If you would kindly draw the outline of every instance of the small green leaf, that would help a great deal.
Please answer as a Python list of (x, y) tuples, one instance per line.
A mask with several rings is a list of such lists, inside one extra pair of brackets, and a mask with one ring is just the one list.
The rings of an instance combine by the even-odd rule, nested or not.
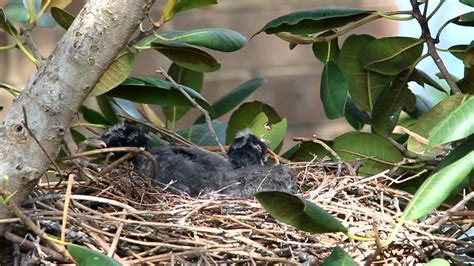
[(472, 66), (469, 68), (465, 67), (464, 70), (464, 77), (458, 81), (457, 80), (457, 84), (460, 90), (464, 93), (474, 95), (474, 66)]
[(462, 3), (469, 6), (474, 7), (474, 0), (460, 0), (460, 3)]
[[(423, 264), (423, 266), (450, 266), (450, 263), (444, 259), (438, 258), (436, 258), (431, 260), (427, 263)], [(474, 6), (474, 4), (473, 4), (472, 6)], [(462, 1), (464, 0), (460, 0)], [(474, 3), (474, 0), (473, 2)]]
[(79, 264), (77, 265), (86, 266), (122, 266), (119, 262), (114, 259), (96, 251), (90, 249), (86, 247), (73, 244), (68, 244), (67, 249), (75, 261)]
[(91, 97), (101, 95), (111, 90), (123, 82), (132, 72), (135, 61), (135, 56), (130, 50), (126, 49), (120, 53), (107, 70), (102, 76), (100, 80), (96, 85), (89, 95)]
[(216, 59), (206, 52), (196, 47), (183, 43), (178, 43), (156, 42), (156, 41), (152, 43), (153, 48), (159, 52), (178, 65), (191, 70), (199, 72), (212, 72), (218, 70), (220, 67), (220, 63)]
[(268, 34), (273, 34), (283, 32), (287, 32), (300, 35), (311, 34), (337, 28), (359, 20), (370, 15), (373, 11), (363, 9), (351, 8), (320, 8), (322, 9), (311, 10), (307, 10), (291, 13), (280, 17), (273, 20), (268, 23), (258, 32), (255, 35), (261, 32), (265, 32)]
[(429, 142), (430, 146), (434, 146), (457, 140), (468, 137), (474, 133), (474, 97), (471, 96), (458, 107), (451, 112), (440, 122), (432, 129), (430, 133)]
[(325, 259), (323, 263), (323, 266), (341, 266), (339, 265), (348, 266), (356, 266), (357, 264), (341, 247), (337, 246), (333, 249), (333, 250), (330, 256)]
[(451, 20), (452, 23), (462, 26), (474, 26), (474, 11), (472, 11), (456, 17), (452, 19)]
[(359, 173), (368, 175), (380, 173), (385, 170), (393, 168), (395, 164), (400, 162), (404, 159), (400, 153), (389, 141), (382, 137), (374, 134), (359, 132), (349, 132), (337, 137), (334, 141), (334, 145), (333, 148), (336, 152), (343, 160), (351, 162), (356, 160), (360, 160), (362, 164), (361, 168), (359, 169)]
[(420, 69), (414, 69), (412, 74), (410, 78), (410, 80), (417, 82), (420, 86), (424, 86), (426, 84), (431, 86), (441, 92), (446, 93), (446, 89), (442, 86), (430, 76), (427, 73)]
[[(143, 77), (133, 77), (125, 80), (121, 85), (106, 93), (109, 96), (121, 98), (140, 103), (155, 104), (165, 106), (189, 106), (193, 107), (192, 103), (177, 89), (173, 87), (171, 83), (163, 80)], [(197, 92), (185, 86), (181, 86), (188, 94), (196, 100), (198, 104), (213, 114), (212, 106)]]
[(10, 35), (17, 35), (17, 32), (14, 26), (10, 23), (5, 14), (3, 8), (0, 7), (0, 28), (2, 29)]
[(57, 7), (53, 7), (52, 9), (51, 7), (51, 14), (54, 19), (58, 25), (60, 25), (63, 29), (68, 30), (68, 29), (73, 22), (75, 18), (73, 15), (66, 11), (62, 9)]
[[(417, 119), (416, 123), (410, 130), (414, 132), (423, 137), (428, 138), (431, 130), (441, 121), (453, 110), (457, 108), (465, 100), (466, 96), (461, 94), (458, 94), (447, 97), (444, 99), (430, 110)], [(442, 153), (444, 151), (431, 148), (424, 144), (417, 142), (414, 138), (410, 136), (407, 143), (407, 149), (411, 152), (415, 153), (424, 158), (433, 158)], [(450, 135), (454, 132), (449, 132)]]
[[(198, 72), (188, 69), (182, 67), (173, 63), (168, 70), (168, 74), (179, 84), (189, 87), (197, 92), (201, 91), (203, 85), (204, 75), (202, 72)], [(190, 107), (186, 107), (178, 106), (173, 107), (163, 106), (162, 109), (167, 121), (171, 121), (173, 124), (177, 121), (181, 119), (190, 109)]]
[(326, 115), (330, 119), (335, 119), (344, 116), (345, 108), (348, 97), (348, 84), (343, 72), (340, 69), (334, 61), (328, 61), (325, 66), (322, 74), (321, 85), (321, 97)]
[(472, 65), (474, 65), (474, 41), (469, 45), (456, 45), (449, 48), (449, 52), (454, 56), (459, 59), (463, 61), (464, 65), (468, 68)]
[(286, 131), (287, 123), (286, 119), (282, 119), (272, 107), (264, 103), (257, 101), (242, 104), (232, 115), (229, 120), (226, 137), (226, 143), (231, 143), (239, 131), (249, 128), (253, 134), (268, 141), (270, 149), (275, 149), (280, 146), (284, 138)]
[(350, 35), (345, 41), (342, 47), (339, 58), (335, 61), (343, 72), (347, 80), (349, 93), (355, 104), (362, 110), (366, 112), (372, 112), (374, 104), (378, 96), (391, 80), (391, 76), (382, 75), (375, 72), (369, 71), (364, 69), (360, 61), (362, 56), (366, 56), (360, 51), (376, 38), (369, 35)]
[(387, 37), (385, 38), (377, 39), (371, 42), (361, 50), (361, 55), (360, 59), (362, 64), (365, 69), (385, 75), (396, 75), (409, 66), (413, 65), (422, 54), (424, 40), (415, 38), (405, 37)]
[(86, 141), (86, 137), (81, 133), (79, 131), (72, 128), (70, 128), (71, 135), (74, 142), (74, 143), (78, 144), (84, 141), (85, 139)]
[(379, 96), (374, 106), (372, 114), (372, 130), (373, 132), (383, 136), (387, 136), (391, 133), (397, 122), (400, 112), (403, 108), (409, 112), (413, 110), (416, 103), (416, 99), (413, 93), (408, 88), (405, 81), (409, 70), (401, 72), (392, 82), (391, 85), (386, 87)]
[[(228, 93), (215, 102), (212, 106), (215, 112), (213, 118), (218, 118), (227, 113), (237, 106), (259, 88), (268, 81), (263, 78), (257, 77), (244, 83), (233, 89)], [(204, 117), (202, 114), (194, 123), (204, 123), (205, 121)]]
[(80, 113), (82, 113), (84, 120), (88, 122), (93, 124), (112, 125), (109, 121), (98, 112), (92, 109), (85, 106), (81, 106), (80, 109)]
[(112, 104), (112, 100), (111, 98), (104, 95), (102, 95), (96, 97), (97, 103), (103, 116), (105, 117), (108, 122), (109, 125), (114, 125), (118, 123), (119, 121), (117, 115), (114, 110)]
[(239, 50), (244, 47), (247, 42), (246, 38), (238, 32), (229, 29), (221, 28), (203, 28), (187, 31), (175, 31), (163, 33), (159, 37), (155, 35), (154, 39), (162, 43), (173, 42), (171, 43), (182, 42), (191, 45), (205, 47), (214, 50), (225, 52), (231, 52)]
[(174, 17), (176, 13), (183, 12), (196, 8), (202, 7), (210, 5), (217, 4), (217, 0), (168, 0), (168, 1), (163, 10), (163, 17), (165, 21), (166, 22), (170, 20)]
[[(177, 132), (178, 134), (194, 143), (199, 146), (213, 146), (217, 145), (217, 144), (214, 138), (210, 133), (209, 128), (207, 124), (196, 124), (189, 128), (183, 129)], [(213, 120), (212, 123), (218, 137), (221, 143), (225, 143), (226, 135), (227, 124), (218, 120)]]
[[(312, 48), (313, 53), (318, 60), (324, 64), (328, 62), (329, 61), (333, 61), (339, 56), (339, 52), (338, 39), (336, 38), (328, 42), (317, 42), (313, 43)], [(331, 30), (319, 35), (321, 36), (325, 36), (330, 35), (335, 33), (335, 32)]]
[(358, 109), (356, 105), (353, 103), (352, 99), (348, 99), (346, 106), (345, 114), (344, 115), (349, 124), (356, 130), (361, 130), (364, 126), (365, 124), (369, 124), (370, 122), (370, 118), (368, 114)]
[(458, 187), (471, 172), (474, 168), (474, 151), (471, 151), (470, 153), (456, 161), (446, 166), (439, 171), (430, 176), (419, 188), (409, 203), (400, 219), (402, 222), (417, 219), (427, 214), (436, 208), (450, 195), (452, 191)]
[(312, 161), (316, 157), (321, 160), (327, 155), (328, 155), (328, 151), (319, 144), (312, 142), (301, 142), (296, 145), (290, 150), (285, 153), (283, 157), (291, 161), (296, 162), (307, 162)]
[(309, 201), (284, 192), (272, 191), (261, 191), (254, 194), (257, 199), (273, 218), (281, 222), (291, 225), (300, 230), (312, 233), (345, 232), (349, 230), (341, 224), (341, 222), (332, 216), (323, 209)]

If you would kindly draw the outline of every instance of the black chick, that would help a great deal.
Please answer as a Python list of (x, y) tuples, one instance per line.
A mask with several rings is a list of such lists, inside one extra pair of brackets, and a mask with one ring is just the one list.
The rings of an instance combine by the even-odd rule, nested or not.
[[(165, 146), (157, 148), (150, 148), (147, 137), (137, 128), (128, 124), (114, 127), (100, 137), (108, 147), (126, 146), (143, 147), (155, 156), (158, 166), (158, 171), (155, 177), (156, 181), (169, 188), (176, 193), (185, 193), (194, 196), (204, 193), (216, 192), (237, 197), (251, 197), (256, 192), (262, 190), (274, 190), (294, 193), (296, 189), (296, 182), (292, 169), (281, 165), (269, 166), (263, 165), (266, 160), (267, 148), (266, 144), (253, 135), (244, 133), (233, 141), (229, 149), (229, 161), (218, 155), (194, 147), (172, 146)], [(147, 175), (152, 174), (152, 163), (143, 156), (139, 156), (134, 161), (136, 167)]]

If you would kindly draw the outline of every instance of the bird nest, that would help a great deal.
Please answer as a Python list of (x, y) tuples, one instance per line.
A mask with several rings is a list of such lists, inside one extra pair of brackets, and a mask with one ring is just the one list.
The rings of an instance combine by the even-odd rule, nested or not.
[[(357, 263), (376, 264), (407, 264), (423, 262), (435, 257), (445, 257), (457, 263), (468, 261), (466, 254), (474, 248), (472, 238), (465, 236), (467, 223), (461, 213), (462, 208), (451, 207), (451, 211), (433, 213), (423, 222), (408, 222), (399, 231), (391, 245), (382, 248), (382, 243), (393, 231), (406, 203), (411, 199), (413, 195), (387, 186), (394, 180), (383, 173), (368, 177), (345, 175), (348, 171), (332, 162), (312, 162), (287, 164), (297, 172), (300, 196), (315, 203), (339, 219), (356, 235), (374, 237), (377, 241), (355, 241), (340, 233), (313, 234), (304, 232), (276, 221), (262, 207), (256, 199), (236, 199), (214, 194), (210, 194), (195, 198), (169, 193), (162, 183), (159, 189), (150, 178), (143, 177), (127, 164), (115, 165), (102, 174), (85, 167), (72, 167), (67, 174), (70, 178), (60, 183), (42, 183), (21, 210), (44, 231), (58, 238), (63, 231), (66, 241), (80, 244), (112, 256), (123, 264), (185, 264), (189, 263), (210, 264), (299, 264), (304, 263), (321, 264), (336, 245), (341, 246)], [(6, 239), (22, 246), (31, 261), (64, 260), (64, 253), (55, 245), (48, 245), (49, 241), (40, 241), (32, 235), (40, 234), (25, 224), (22, 218), (23, 223), (15, 223), (5, 235)]]

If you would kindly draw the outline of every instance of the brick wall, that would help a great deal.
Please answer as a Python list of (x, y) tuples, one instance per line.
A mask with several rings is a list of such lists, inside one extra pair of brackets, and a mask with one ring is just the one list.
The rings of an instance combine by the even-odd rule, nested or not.
[[(205, 75), (204, 96), (213, 102), (232, 88), (249, 79), (258, 76), (266, 78), (269, 82), (248, 100), (261, 100), (274, 106), (281, 115), (289, 119), (289, 138), (295, 136), (309, 136), (316, 134), (321, 137), (330, 138), (350, 129), (343, 120), (329, 121), (325, 118), (319, 96), (319, 87), (322, 65), (314, 58), (310, 46), (299, 46), (290, 52), (288, 44), (271, 35), (261, 34), (254, 38), (242, 50), (232, 53), (211, 52), (221, 62), (222, 68), (217, 72)], [(221, 0), (219, 4), (199, 10), (178, 14), (172, 22), (165, 25), (164, 30), (179, 29), (183, 30), (201, 27), (222, 27), (236, 30), (248, 38), (257, 31), (270, 20), (282, 15), (298, 10), (330, 6), (340, 6), (361, 7), (385, 11), (397, 9), (395, 1), (345, 0), (330, 1), (314, 0), (241, 0), (237, 1)], [(26, 82), (27, 77), (35, 71), (35, 67), (16, 52), (10, 52), (7, 56), (0, 54), (0, 80), (22, 85)], [(155, 75), (155, 69), (169, 66), (169, 61), (152, 50), (139, 55), (135, 75)], [(398, 23), (384, 20), (378, 20), (358, 29), (356, 33), (367, 33), (377, 36), (396, 34), (398, 30)], [(38, 30), (35, 35), (38, 44), (46, 54), (52, 51), (63, 30), (57, 27), (53, 30)], [(164, 1), (157, 1), (152, 16), (158, 20)], [(75, 6), (69, 7), (76, 15), (83, 1), (74, 1)], [(177, 126), (183, 126), (192, 121), (195, 116), (191, 115)], [(6, 71), (4, 62), (8, 62), (10, 71)]]

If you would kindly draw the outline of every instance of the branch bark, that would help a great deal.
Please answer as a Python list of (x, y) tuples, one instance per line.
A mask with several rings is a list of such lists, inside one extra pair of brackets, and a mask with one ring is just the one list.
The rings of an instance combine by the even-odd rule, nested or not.
[[(26, 87), (16, 100), (4, 123), (0, 127), (0, 187), (4, 189), (8, 181), (8, 193), (17, 192), (11, 201), (19, 207), (23, 201), (30, 193), (49, 164), (47, 153), (50, 157), (55, 158), (58, 152), (62, 138), (76, 112), (89, 93), (116, 57), (120, 50), (124, 48), (127, 42), (155, 0), (90, 0), (84, 7), (49, 58), (42, 63), (37, 73), (30, 78)], [(24, 120), (23, 107), (28, 117), (28, 126), (44, 149), (44, 152), (24, 127)], [(4, 205), (0, 202), (0, 220), (13, 216)], [(0, 226), (0, 235), (3, 235), (4, 228)]]

